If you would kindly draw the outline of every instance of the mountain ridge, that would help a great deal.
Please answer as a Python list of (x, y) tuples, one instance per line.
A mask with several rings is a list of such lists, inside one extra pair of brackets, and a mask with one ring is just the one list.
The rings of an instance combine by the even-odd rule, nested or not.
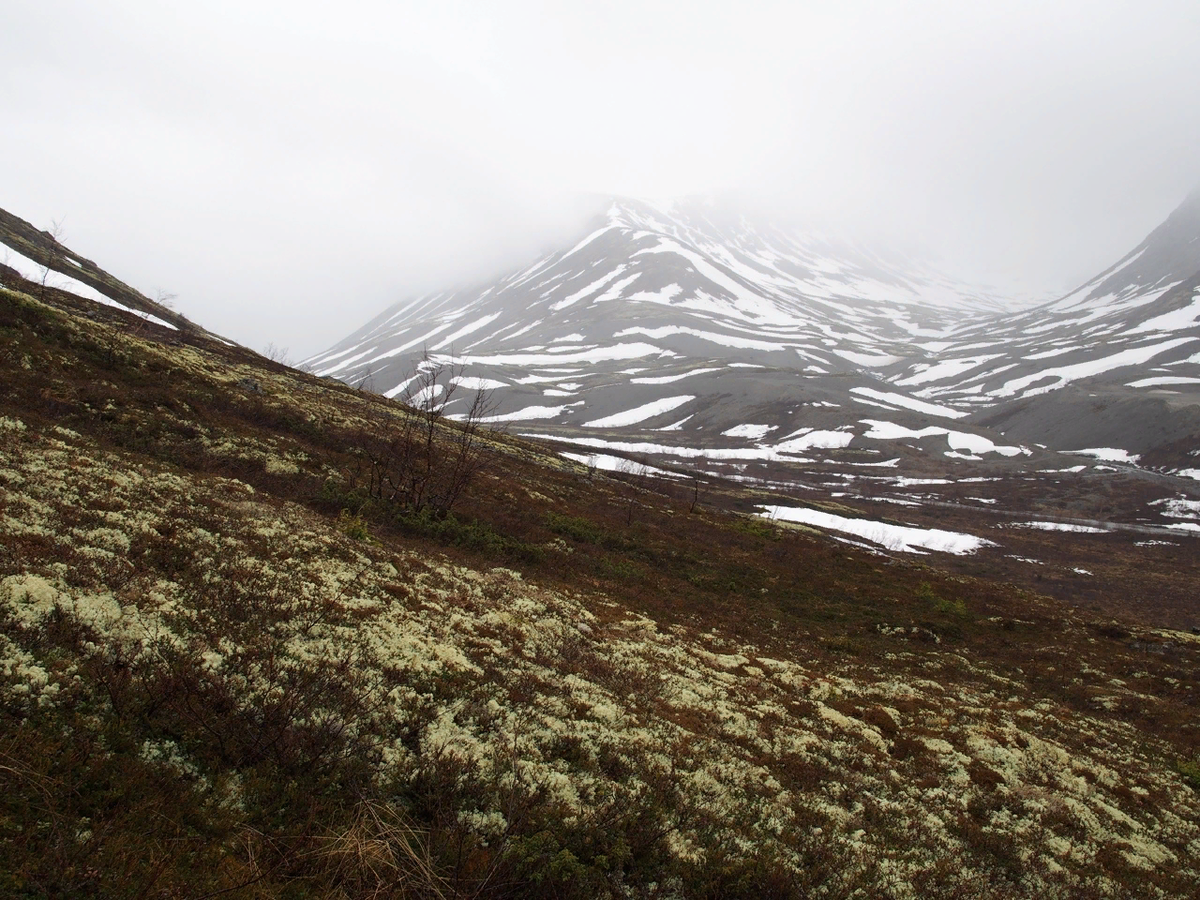
[[(720, 384), (751, 378), (734, 368), (759, 370), (761, 385), (752, 395), (855, 407), (870, 398), (905, 417), (905, 427), (925, 428), (949, 417), (980, 423), (994, 440), (1007, 419), (994, 410), (1071, 385), (1103, 383), (1154, 402), (1175, 391), (1167, 413), (1198, 393), (1200, 361), (1193, 359), (1200, 315), (1189, 276), (1200, 273), (1200, 196), (1194, 193), (1123, 260), (1067, 295), (1014, 311), (999, 311), (1003, 301), (922, 269), (906, 269), (848, 244), (756, 226), (728, 210), (713, 215), (703, 205), (614, 200), (600, 223), (573, 245), (481, 287), (426, 296), (396, 305), (306, 364), (315, 371), (399, 397), (422, 353), (461, 368), (464, 379), (492, 388), (504, 422), (537, 422), (540, 431), (609, 420), (685, 396), (693, 397), (680, 413), (726, 409), (717, 432), (752, 424), (785, 427), (778, 414), (768, 422), (739, 421)], [(1080, 448), (1057, 442), (1053, 428), (1026, 424), (1013, 434), (1062, 450)], [(1163, 434), (1173, 442), (1192, 432), (1185, 415)], [(673, 425), (659, 416), (645, 416), (636, 431)], [(1111, 440), (1112, 428), (1096, 428), (1084, 441)], [(1152, 449), (1139, 440), (1125, 448), (1137, 454)], [(687, 390), (667, 389), (686, 380)]]

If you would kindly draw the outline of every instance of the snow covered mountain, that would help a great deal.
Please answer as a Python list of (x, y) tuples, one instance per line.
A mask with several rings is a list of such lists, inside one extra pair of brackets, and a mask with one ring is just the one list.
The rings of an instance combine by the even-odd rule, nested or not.
[[(923, 341), (946, 339), (1003, 308), (997, 300), (902, 260), (887, 260), (851, 245), (756, 227), (742, 218), (726, 221), (709, 208), (654, 205), (626, 200), (613, 203), (594, 230), (569, 249), (549, 255), (495, 283), (467, 290), (422, 297), (398, 304), (324, 353), (306, 361), (311, 369), (397, 397), (404, 392), (415, 362), (425, 350), (463, 366), (469, 383), (495, 388), (506, 421), (540, 420), (574, 424), (606, 419), (635, 405), (651, 403), (664, 415), (679, 407), (682, 387), (709, 395), (726, 393), (735, 381), (763, 382), (761, 395), (791, 402), (797, 394), (844, 393), (849, 386), (877, 384), (875, 373), (912, 357)], [(728, 420), (710, 405), (702, 419), (731, 426), (742, 422), (742, 403)]]
[(313, 371), (403, 397), (423, 352), (460, 367), (460, 385), (494, 389), (498, 420), (595, 449), (639, 450), (655, 455), (787, 460), (817, 449), (889, 452), (888, 441), (927, 451), (930, 440), (949, 461), (1029, 457), (1039, 444), (1062, 450), (1106, 448), (1136, 455), (1178, 443), (1200, 433), (1200, 191), (1116, 265), (1061, 299), (1021, 310), (902, 258), (886, 258), (846, 243), (764, 227), (708, 207), (617, 200), (583, 239), (491, 284), (404, 301), (306, 363)]
[[(925, 370), (893, 379), (897, 386), (917, 388), (918, 395), (960, 408), (985, 407), (969, 419), (1022, 439), (1065, 448), (1119, 447), (1131, 454), (1147, 454), (1159, 466), (1188, 465), (1200, 438), (1200, 367), (1200, 191), (1196, 191), (1126, 257), (1073, 292), (1049, 304), (965, 329), (943, 352), (942, 359)], [(987, 361), (965, 371), (956, 367), (956, 361), (969, 355)]]

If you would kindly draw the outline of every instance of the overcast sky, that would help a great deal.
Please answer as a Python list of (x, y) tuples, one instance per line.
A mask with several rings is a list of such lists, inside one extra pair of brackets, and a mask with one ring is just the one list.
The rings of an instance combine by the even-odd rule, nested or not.
[(258, 350), (271, 340), (299, 358), (324, 348), (406, 294), (475, 280), (527, 260), (579, 229), (589, 195), (616, 194), (662, 198), (713, 194), (785, 218), (858, 232), (925, 252), (954, 274), (1045, 293), (1072, 288), (1130, 249), (1200, 182), (1200, 2), (1177, 2), (652, 2), (338, 2), (7, 0), (0, 28), (0, 206), (41, 226), (65, 217), (65, 243), (153, 297), (156, 287), (177, 293), (180, 312)]

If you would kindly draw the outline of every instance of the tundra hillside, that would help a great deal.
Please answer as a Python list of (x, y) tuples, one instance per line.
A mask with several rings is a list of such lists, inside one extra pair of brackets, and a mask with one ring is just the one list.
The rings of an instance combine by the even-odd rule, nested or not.
[(846, 547), (814, 532), (735, 514), (746, 487), (587, 471), (530, 443), (436, 419), (415, 465), (434, 479), (469, 436), (474, 469), (450, 503), (421, 504), (377, 486), (371, 440), (407, 432), (421, 411), (284, 367), (178, 321), (175, 328), (25, 281), (8, 271), (0, 309), (0, 891), (20, 897), (1097, 897), (1186, 897), (1200, 884), (1200, 638), (1138, 622), (1093, 618), (1026, 591)]

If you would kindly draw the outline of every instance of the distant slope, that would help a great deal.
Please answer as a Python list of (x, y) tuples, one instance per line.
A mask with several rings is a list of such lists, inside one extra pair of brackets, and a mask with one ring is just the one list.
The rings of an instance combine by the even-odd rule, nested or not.
[(1145, 296), (1151, 291), (1184, 281), (1200, 272), (1200, 188), (1198, 188), (1136, 247), (1114, 265), (1053, 305), (1057, 308), (1070, 308), (1085, 304), (1091, 305), (1123, 301)]
[(677, 430), (679, 440), (701, 437), (705, 448), (757, 445), (755, 434), (789, 435), (801, 421), (809, 430), (847, 426), (854, 420), (830, 411), (841, 406), (862, 413), (883, 406), (914, 425), (966, 414), (883, 385), (880, 374), (928, 352), (1003, 308), (997, 300), (902, 259), (886, 259), (853, 245), (766, 227), (702, 206), (660, 205), (620, 199), (575, 244), (496, 281), (465, 290), (430, 295), (399, 303), (325, 352), (305, 361), (312, 371), (402, 398), (423, 352), (461, 368), (462, 384), (495, 390), (499, 421), (535, 423), (539, 429)]
[(7, 284), (17, 278), (28, 280), (49, 288), (65, 290), (78, 296), (109, 305), (116, 305), (145, 316), (150, 316), (171, 327), (205, 334), (209, 333), (175, 311), (147, 297), (103, 270), (92, 261), (73, 252), (49, 232), (40, 230), (28, 222), (0, 208), (0, 281)]
[[(862, 419), (886, 414), (888, 427), (921, 432), (957, 420), (962, 442), (1037, 443), (1062, 450), (1111, 445), (1138, 454), (1194, 433), (1192, 406), (1200, 397), (1200, 194), (1196, 192), (1123, 260), (1063, 298), (1015, 312), (996, 297), (953, 282), (905, 259), (888, 259), (846, 243), (780, 231), (707, 207), (617, 200), (581, 240), (497, 281), (401, 302), (306, 364), (314, 371), (401, 398), (423, 353), (460, 368), (462, 386), (493, 389), (500, 421), (523, 423), (576, 441), (600, 429), (651, 439), (702, 450), (770, 454), (799, 429), (840, 435), (859, 446), (885, 432)], [(1070, 398), (1100, 390), (1115, 392), (1116, 414), (1096, 415)], [(1069, 389), (1043, 404), (1032, 399)]]
[[(987, 405), (1049, 393), (1075, 383), (1124, 385), (1136, 391), (1153, 392), (1163, 388), (1193, 394), (1200, 382), (1200, 191), (1194, 193), (1139, 245), (1114, 265), (1067, 295), (1043, 306), (969, 325), (944, 347), (937, 362), (892, 376), (898, 386), (920, 386), (919, 393), (952, 404)], [(946, 358), (969, 354), (987, 359), (972, 367), (951, 366)]]
[(903, 261), (888, 261), (853, 246), (757, 226), (740, 217), (725, 222), (712, 210), (616, 200), (592, 231), (572, 246), (496, 281), (465, 290), (430, 295), (398, 304), (306, 364), (319, 373), (353, 381), (369, 376), (381, 393), (396, 392), (422, 350), (454, 355), (473, 369), (517, 370), (572, 366), (603, 372), (606, 363), (652, 362), (655, 369), (671, 368), (670, 360), (719, 358), (731, 362), (764, 364), (787, 371), (827, 374), (895, 364), (908, 355), (915, 340), (944, 338), (999, 307), (999, 302)]
[[(957, 338), (970, 352), (993, 356), (986, 368), (944, 379), (930, 378), (923, 381), (920, 394), (951, 405), (987, 407), (970, 418), (973, 423), (999, 429), (1017, 438), (1062, 448), (1113, 447), (1141, 454), (1170, 443), (1180, 449), (1194, 436), (1193, 449), (1200, 448), (1200, 192), (1195, 192), (1123, 260), (1068, 295), (1048, 305), (967, 329)], [(913, 375), (895, 380), (898, 385), (913, 385)], [(1187, 458), (1176, 453), (1175, 462), (1186, 468)]]

